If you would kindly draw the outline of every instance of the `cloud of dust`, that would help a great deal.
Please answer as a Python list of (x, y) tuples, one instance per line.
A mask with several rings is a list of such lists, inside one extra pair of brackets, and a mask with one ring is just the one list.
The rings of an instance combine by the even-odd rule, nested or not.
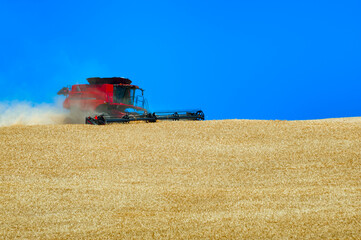
[(55, 102), (56, 103), (50, 104), (44, 103), (40, 104), (36, 104), (29, 102), (18, 101), (4, 102), (0, 102), (0, 127), (4, 126), (19, 125), (33, 125), (56, 124), (61, 124), (65, 123), (68, 113), (62, 107), (60, 99)]

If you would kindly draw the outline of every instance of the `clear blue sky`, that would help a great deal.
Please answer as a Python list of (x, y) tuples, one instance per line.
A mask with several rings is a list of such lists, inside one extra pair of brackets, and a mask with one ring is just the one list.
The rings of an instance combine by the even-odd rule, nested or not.
[(173, 1), (142, 0), (136, 1), (54, 1), (36, 0), (20, 1), (0, 0), (0, 86), (2, 90), (0, 101), (25, 100), (35, 103), (52, 102), (58, 90), (64, 86), (85, 82), (87, 77), (103, 77), (122, 76), (132, 79), (133, 83), (144, 88), (151, 108), (155, 110), (203, 108), (208, 119), (307, 119), (352, 116), (361, 116), (361, 1), (276, 1), (225, 1)]

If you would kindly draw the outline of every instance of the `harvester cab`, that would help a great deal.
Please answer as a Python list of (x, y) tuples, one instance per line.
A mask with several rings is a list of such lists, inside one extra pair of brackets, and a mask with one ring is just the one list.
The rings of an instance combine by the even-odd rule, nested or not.
[(92, 124), (101, 125), (112, 122), (120, 122), (141, 121), (154, 122), (158, 120), (204, 120), (204, 115), (201, 110), (189, 111), (165, 112), (149, 113), (147, 101), (144, 96), (144, 90), (135, 85), (131, 85), (132, 81), (126, 78), (115, 77), (111, 78), (87, 78), (88, 84), (78, 84), (74, 85), (70, 88), (64, 87), (57, 94), (66, 96), (62, 107), (70, 110), (71, 118), (77, 120), (85, 118), (86, 124)]

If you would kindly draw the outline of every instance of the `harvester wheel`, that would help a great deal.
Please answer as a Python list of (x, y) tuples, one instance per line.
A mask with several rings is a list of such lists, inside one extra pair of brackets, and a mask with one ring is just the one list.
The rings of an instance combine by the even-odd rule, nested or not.
[(147, 113), (147, 118), (148, 118), (150, 119), (146, 120), (147, 124), (149, 122), (156, 122), (157, 121), (157, 117), (154, 112), (153, 114), (149, 113), (148, 115)]
[(197, 120), (204, 120), (205, 118), (204, 112), (202, 111), (198, 111), (196, 112), (197, 118)]
[(125, 115), (121, 118), (125, 120), (123, 123), (129, 123), (129, 121), (130, 123), (129, 118), (130, 120), (129, 115)]
[(179, 121), (179, 115), (176, 111), (173, 115), (174, 119), (173, 117), (173, 121)]

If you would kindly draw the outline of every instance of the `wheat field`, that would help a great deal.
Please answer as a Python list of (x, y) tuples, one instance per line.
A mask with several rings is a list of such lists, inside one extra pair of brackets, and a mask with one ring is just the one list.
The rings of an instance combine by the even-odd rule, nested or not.
[(87, 238), (94, 239), (243, 239), (286, 238), (361, 239), (361, 120), (356, 118), (351, 120), (279, 121), (229, 120), (192, 122), (188, 121), (147, 123), (115, 124), (104, 126), (76, 125), (64, 125), (12, 126), (0, 128), (0, 238), (51, 239)]

